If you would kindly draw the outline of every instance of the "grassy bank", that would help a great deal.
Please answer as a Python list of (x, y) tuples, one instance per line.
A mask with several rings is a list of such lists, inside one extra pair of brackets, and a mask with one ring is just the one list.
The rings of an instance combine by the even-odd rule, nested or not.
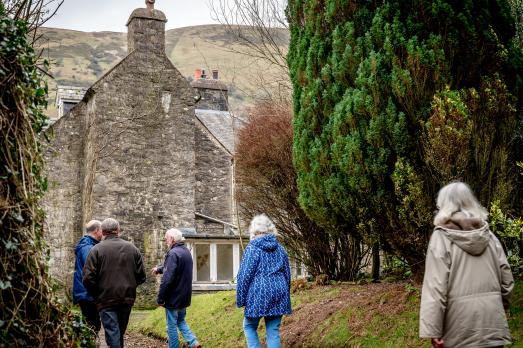
[[(430, 347), (428, 341), (417, 338), (418, 330), (419, 290), (407, 283), (351, 285), (347, 284), (310, 287), (292, 294), (293, 314), (284, 318), (281, 333), (285, 347)], [(202, 344), (207, 347), (244, 347), (242, 327), (243, 312), (235, 307), (235, 293), (230, 291), (210, 294), (197, 295), (193, 297), (193, 302), (187, 313), (187, 321)], [(523, 282), (516, 283), (509, 322), (514, 343), (511, 347), (523, 347)], [(130, 330), (166, 339), (165, 316), (163, 309), (158, 308), (139, 321), (131, 322)], [(263, 328), (260, 332), (260, 338), (264, 335)]]

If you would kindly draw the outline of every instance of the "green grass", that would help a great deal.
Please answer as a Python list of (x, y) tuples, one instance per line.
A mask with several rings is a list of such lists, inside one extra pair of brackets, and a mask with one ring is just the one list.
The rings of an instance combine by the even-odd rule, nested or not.
[(514, 344), (510, 347), (514, 347), (523, 348), (523, 280), (521, 280), (516, 282), (512, 296), (511, 303), (510, 315), (508, 320), (512, 338)]
[[(243, 344), (243, 333), (242, 329), (243, 311), (235, 307), (235, 291), (228, 291), (209, 294), (202, 294), (193, 296), (191, 305), (187, 310), (187, 315), (186, 319), (193, 332), (202, 344), (208, 347), (241, 347)], [(129, 330), (134, 331), (138, 331), (147, 335), (151, 335), (162, 338), (167, 338), (166, 329), (165, 310), (162, 308), (158, 308), (150, 312), (146, 318), (138, 322), (131, 322), (129, 326)]]
[[(297, 346), (312, 347), (419, 347), (430, 347), (428, 340), (418, 339), (419, 301), (419, 293), (405, 286), (407, 294), (403, 307), (395, 311), (381, 313), (375, 309), (377, 304), (388, 300), (388, 294), (377, 294), (358, 305), (345, 307), (339, 310), (317, 325), (311, 333), (300, 342)], [(187, 311), (187, 320), (192, 330), (204, 346), (213, 347), (245, 347), (242, 327), (243, 311), (235, 307), (235, 292), (229, 291), (193, 296), (192, 304)], [(166, 339), (165, 313), (163, 307), (152, 311), (139, 311), (130, 324), (130, 330), (152, 335)], [(523, 347), (523, 281), (517, 281), (513, 294), (509, 324), (513, 342), (510, 347)], [(340, 285), (331, 287), (315, 288), (300, 291), (292, 295), (293, 308), (306, 304), (320, 303), (324, 300), (338, 296), (341, 290)], [(282, 329), (282, 335), (285, 339), (285, 320)], [(263, 326), (258, 334), (264, 338)], [(353, 289), (361, 292), (362, 287)], [(374, 310), (370, 308), (374, 305)]]

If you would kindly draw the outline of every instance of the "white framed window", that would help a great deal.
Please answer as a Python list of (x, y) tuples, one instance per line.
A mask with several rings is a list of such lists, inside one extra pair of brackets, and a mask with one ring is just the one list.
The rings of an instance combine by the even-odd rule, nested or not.
[(191, 252), (193, 259), (193, 282), (226, 282), (234, 280), (238, 272), (240, 261), (240, 249), (239, 242), (234, 240), (226, 240), (222, 241), (194, 241), (187, 244)]

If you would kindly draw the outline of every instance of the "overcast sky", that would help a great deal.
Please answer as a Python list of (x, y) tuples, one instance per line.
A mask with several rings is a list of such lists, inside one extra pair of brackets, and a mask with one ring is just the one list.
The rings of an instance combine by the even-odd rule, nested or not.
[[(136, 8), (145, 7), (145, 0), (65, 0), (63, 4), (56, 15), (44, 26), (77, 30), (90, 32), (93, 31), (107, 31), (126, 32), (127, 29), (125, 25), (131, 12)], [(209, 0), (156, 0), (155, 8), (164, 12), (168, 20), (166, 24), (166, 30), (179, 27), (217, 23), (211, 19), (209, 5)]]

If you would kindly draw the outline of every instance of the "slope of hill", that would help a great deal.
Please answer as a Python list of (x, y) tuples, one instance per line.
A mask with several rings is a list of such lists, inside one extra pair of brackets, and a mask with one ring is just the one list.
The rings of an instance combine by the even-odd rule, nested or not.
[[(220, 78), (230, 87), (230, 101), (232, 109), (237, 109), (250, 100), (253, 94), (260, 90), (260, 85), (267, 86), (282, 79), (286, 84), (289, 78), (277, 68), (262, 60), (253, 58), (235, 52), (247, 50), (221, 25), (204, 25), (174, 29), (166, 31), (166, 54), (185, 77), (191, 77), (197, 68), (216, 69), (220, 70)], [(39, 44), (44, 49), (43, 54), (51, 63), (50, 71), (54, 78), (49, 80), (50, 99), (49, 116), (53, 117), (57, 114), (54, 105), (57, 84), (64, 85), (89, 86), (113, 66), (127, 55), (127, 41), (126, 33), (106, 32), (85, 32), (53, 28), (42, 28), (43, 38)], [(282, 50), (286, 51), (289, 37), (287, 30), (276, 30)]]
[[(326, 286), (311, 286), (297, 291), (291, 295), (293, 308), (292, 315), (284, 317), (281, 329), (282, 347), (330, 347), (334, 348), (345, 347), (375, 348), (386, 347), (430, 347), (430, 341), (418, 337), (420, 290), (407, 282), (359, 285), (341, 284)], [(204, 347), (245, 347), (245, 341), (242, 329), (243, 310), (235, 308), (235, 291), (227, 291), (193, 296), (191, 305), (187, 311), (187, 322)], [(162, 307), (148, 313), (142, 312), (141, 320), (131, 320), (129, 328), (131, 332), (166, 339), (165, 313)], [(509, 324), (513, 342), (509, 347), (523, 347), (523, 281), (517, 281), (514, 290), (509, 319)], [(263, 324), (258, 336), (264, 341)]]

